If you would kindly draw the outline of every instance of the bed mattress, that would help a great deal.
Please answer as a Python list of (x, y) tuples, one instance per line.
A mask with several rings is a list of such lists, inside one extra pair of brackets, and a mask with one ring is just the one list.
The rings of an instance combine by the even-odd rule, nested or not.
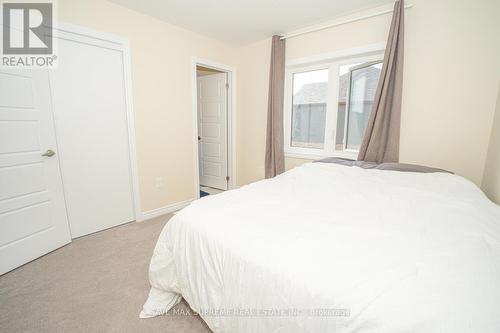
[(214, 332), (496, 332), (500, 332), (500, 207), (494, 204), (471, 182), (461, 177), (446, 173), (419, 173), (364, 169), (333, 164), (309, 163), (271, 179), (257, 182), (237, 189), (197, 200), (171, 218), (160, 235), (151, 261), (149, 275), (152, 288), (141, 313), (143, 318), (164, 314), (183, 297), (194, 311), (198, 312)]

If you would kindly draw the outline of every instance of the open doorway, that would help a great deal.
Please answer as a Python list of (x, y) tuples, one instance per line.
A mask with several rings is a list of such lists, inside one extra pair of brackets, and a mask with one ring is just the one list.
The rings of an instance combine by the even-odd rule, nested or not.
[(220, 68), (202, 63), (196, 62), (196, 83), (195, 87), (196, 107), (197, 162), (197, 190), (199, 197), (217, 194), (232, 188), (232, 155), (231, 151), (232, 145), (231, 135), (232, 131), (231, 112), (231, 70)]

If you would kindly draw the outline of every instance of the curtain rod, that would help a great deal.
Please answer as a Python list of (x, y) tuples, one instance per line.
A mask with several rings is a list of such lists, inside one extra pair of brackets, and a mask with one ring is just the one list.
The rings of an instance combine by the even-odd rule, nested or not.
[[(393, 12), (393, 9), (385, 10), (357, 17), (341, 21), (326, 23), (321, 25), (317, 25), (306, 29), (294, 32), (287, 33), (280, 37), (281, 40), (290, 38), (298, 36), (305, 34), (322, 30), (329, 28), (338, 26), (370, 18), (386, 14)], [(413, 4), (408, 4), (410, 5), (405, 5), (405, 9), (413, 8)]]

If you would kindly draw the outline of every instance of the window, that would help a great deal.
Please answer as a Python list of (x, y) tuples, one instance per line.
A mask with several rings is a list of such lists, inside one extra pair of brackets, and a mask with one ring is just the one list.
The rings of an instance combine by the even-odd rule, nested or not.
[(305, 157), (335, 156), (348, 157), (356, 157), (364, 135), (370, 115), (382, 66), (382, 55), (379, 51), (379, 54), (368, 56), (357, 56), (339, 61), (324, 63), (314, 66), (295, 66), (288, 68), (285, 89), (285, 152), (288, 156)]
[(324, 149), (325, 131), (326, 101), (328, 78), (328, 69), (317, 70), (293, 74), (292, 122), (291, 137), (291, 146), (296, 147), (317, 148)]

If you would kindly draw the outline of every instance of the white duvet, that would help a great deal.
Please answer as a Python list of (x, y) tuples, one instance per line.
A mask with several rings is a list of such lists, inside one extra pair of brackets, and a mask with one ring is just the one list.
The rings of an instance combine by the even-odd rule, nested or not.
[(500, 332), (500, 207), (490, 202), (475, 185), (461, 177), (444, 173), (418, 173), (372, 170), (321, 163), (310, 163), (287, 172), (273, 179), (260, 181), (236, 190), (202, 198), (176, 214), (167, 224), (160, 236), (151, 261), (149, 274), (152, 287), (140, 317), (146, 317), (164, 314), (183, 297), (194, 311), (198, 312), (214, 332), (454, 332)]

